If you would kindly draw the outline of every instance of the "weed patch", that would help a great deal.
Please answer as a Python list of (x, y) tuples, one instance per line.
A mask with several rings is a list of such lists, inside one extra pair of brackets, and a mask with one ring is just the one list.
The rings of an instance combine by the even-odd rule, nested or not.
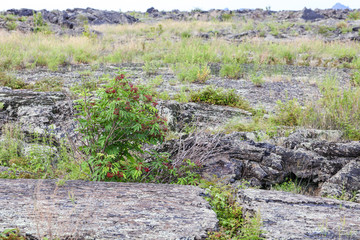
[(271, 187), (271, 190), (281, 191), (294, 193), (297, 194), (301, 194), (303, 193), (303, 189), (301, 185), (299, 184), (297, 180), (293, 181), (292, 179), (289, 179), (280, 184), (277, 184)]
[(190, 101), (195, 102), (202, 102), (217, 105), (221, 105), (235, 107), (240, 108), (246, 110), (251, 110), (249, 103), (240, 96), (239, 95), (235, 93), (235, 89), (226, 90), (222, 88), (216, 88), (213, 86), (208, 86), (203, 89), (204, 90), (198, 91), (192, 91), (190, 94)]
[(227, 185), (216, 185), (212, 183), (206, 183), (201, 186), (206, 188), (206, 190), (210, 197), (206, 197), (216, 214), (219, 221), (220, 230), (216, 232), (211, 232), (207, 239), (212, 240), (222, 240), (231, 239), (235, 240), (246, 239), (264, 239), (260, 237), (262, 231), (260, 230), (261, 224), (261, 219), (259, 215), (252, 217), (244, 214), (240, 205), (236, 201), (237, 190)]
[(244, 73), (242, 66), (238, 63), (229, 63), (223, 65), (220, 71), (220, 76), (222, 77), (226, 77), (232, 79), (238, 79), (242, 77), (243, 77)]
[(9, 75), (4, 72), (0, 72), (0, 86), (11, 87), (9, 88), (16, 89), (24, 89), (29, 88), (29, 85), (23, 81)]

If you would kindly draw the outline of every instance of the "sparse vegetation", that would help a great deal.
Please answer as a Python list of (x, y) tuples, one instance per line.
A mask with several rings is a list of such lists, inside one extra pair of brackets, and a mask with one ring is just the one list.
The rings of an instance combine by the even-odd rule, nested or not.
[[(62, 65), (88, 63), (88, 64), (101, 63), (143, 62), (151, 69), (151, 64), (158, 62), (172, 64), (196, 64), (204, 66), (210, 63), (217, 63), (221, 62), (225, 64), (223, 72), (225, 77), (230, 71), (229, 77), (238, 78), (238, 71), (232, 64), (238, 63), (273, 64), (294, 64), (306, 54), (308, 59), (319, 60), (319, 67), (326, 63), (320, 59), (331, 57), (335, 67), (344, 67), (339, 59), (346, 57), (350, 58), (349, 67), (357, 67), (357, 56), (360, 51), (360, 47), (355, 43), (345, 43), (341, 42), (325, 43), (320, 40), (311, 40), (299, 39), (289, 42), (269, 42), (258, 39), (250, 39), (240, 44), (230, 43), (222, 38), (213, 38), (206, 42), (193, 34), (189, 37), (190, 32), (197, 33), (216, 30), (226, 27), (231, 27), (232, 22), (196, 22), (192, 23), (169, 21), (165, 21), (154, 28), (156, 36), (161, 32), (161, 37), (157, 37), (151, 41), (144, 41), (148, 33), (143, 29), (147, 29), (147, 24), (139, 24), (132, 28), (126, 25), (110, 26), (98, 26), (93, 29), (104, 33), (103, 38), (95, 40), (85, 36), (70, 37), (66, 36), (56, 37), (52, 35), (37, 34), (33, 35), (26, 35), (18, 32), (10, 34), (2, 31), (1, 35), (0, 48), (1, 52), (0, 67), (4, 69), (27, 68), (39, 66), (46, 66), (53, 70)], [(43, 27), (41, 17), (37, 13), (35, 21), (40, 31)], [(320, 27), (320, 33), (325, 34), (337, 28)], [(177, 33), (182, 37), (181, 41), (166, 40)], [(279, 29), (285, 29), (292, 25), (284, 24), (272, 28)], [(240, 32), (244, 26), (238, 25), (235, 30)], [(117, 43), (116, 39), (121, 39), (121, 44)], [(342, 29), (347, 29), (341, 24)], [(224, 70), (229, 67), (234, 69)], [(183, 29), (180, 33), (178, 29)], [(147, 56), (151, 56), (150, 60)]]
[(0, 86), (11, 87), (9, 88), (16, 89), (23, 89), (28, 88), (28, 84), (21, 80), (17, 79), (17, 78), (0, 71)]
[(261, 87), (263, 85), (265, 81), (263, 79), (263, 75), (261, 74), (254, 73), (250, 75), (250, 79), (253, 84), (257, 87)]
[(355, 10), (351, 12), (350, 12), (347, 17), (348, 19), (355, 20), (359, 20), (360, 18), (360, 12), (356, 10)]
[(38, 13), (33, 12), (33, 23), (34, 27), (33, 31), (36, 33), (42, 32), (40, 33), (50, 34), (51, 32), (51, 31), (48, 26), (46, 22), (43, 18), (41, 12), (36, 12)]
[(223, 65), (220, 71), (220, 76), (225, 77), (232, 79), (238, 79), (242, 77), (244, 71), (241, 65), (241, 64), (234, 62), (235, 63), (231, 63), (225, 64)]
[[(195, 164), (192, 159), (184, 158), (177, 162), (171, 159), (169, 154), (144, 150), (143, 146), (163, 143), (167, 139), (175, 138), (181, 140), (197, 129), (193, 123), (185, 123), (180, 133), (168, 133), (167, 121), (156, 107), (158, 98), (166, 100), (172, 99), (182, 103), (193, 102), (235, 107), (246, 110), (226, 108), (243, 114), (214, 130), (209, 127), (208, 132), (255, 132), (251, 133), (239, 133), (247, 139), (258, 141), (291, 133), (297, 127), (338, 130), (342, 131), (346, 139), (360, 141), (360, 45), (354, 41), (323, 41), (330, 36), (354, 36), (353, 21), (340, 21), (331, 25), (321, 25), (317, 22), (297, 23), (286, 21), (275, 21), (275, 16), (265, 23), (257, 20), (266, 16), (258, 16), (254, 20), (247, 17), (239, 18), (236, 11), (219, 14), (210, 21), (182, 21), (162, 20), (158, 22), (114, 25), (89, 26), (87, 16), (80, 16), (77, 20), (83, 23), (83, 32), (76, 36), (62, 35), (53, 35), (41, 12), (33, 12), (33, 33), (21, 33), (15, 29), (22, 30), (23, 21), (31, 22), (13, 15), (0, 15), (1, 21), (6, 30), (0, 32), (0, 85), (16, 89), (31, 89), (35, 91), (64, 91), (64, 79), (53, 77), (40, 79), (30, 84), (16, 77), (12, 72), (39, 67), (55, 71), (86, 65), (85, 69), (107, 71), (116, 67), (133, 63), (130, 68), (135, 71), (142, 68), (141, 76), (131, 76), (138, 83), (145, 80), (147, 86), (137, 85), (121, 74), (113, 80), (110, 73), (99, 78), (90, 70), (79, 72), (82, 81), (70, 85), (66, 84), (77, 99), (76, 109), (80, 149), (66, 141), (60, 142), (49, 133), (38, 135), (25, 136), (20, 126), (7, 124), (2, 126), (2, 137), (0, 141), (0, 166), (6, 166), (8, 170), (0, 174), (4, 178), (61, 178), (59, 185), (68, 179), (79, 179), (121, 182), (145, 182), (199, 185), (201, 181), (198, 174), (201, 164)], [(208, 239), (261, 239), (261, 219), (259, 215), (247, 216), (236, 202), (236, 189), (215, 183), (202, 183), (207, 190), (206, 197), (219, 219), (219, 231), (210, 233)], [(352, 77), (342, 79), (341, 85), (332, 77), (308, 80), (315, 93), (308, 100), (303, 92), (291, 92), (290, 97), (277, 96), (285, 84), (297, 84), (297, 72), (287, 73), (289, 80), (295, 76), (296, 80), (285, 82), (282, 78), (271, 81), (263, 76), (274, 74), (283, 77), (283, 71), (288, 70), (288, 65), (337, 68), (350, 68), (342, 74)], [(265, 110), (253, 108), (247, 100), (241, 97), (242, 91), (269, 95)], [(290, 179), (280, 184), (274, 185), (271, 189), (298, 193), (305, 191), (298, 182)], [(18, 229), (8, 229), (0, 233), (0, 240), (21, 240)], [(334, 197), (343, 200), (354, 200), (357, 192), (350, 196), (344, 193)], [(360, 19), (360, 11), (351, 11), (347, 18), (353, 20)], [(1, 115), (9, 110), (9, 104), (0, 102)], [(201, 9), (193, 9), (191, 19), (203, 14)], [(149, 14), (133, 12), (129, 15), (149, 18)], [(316, 39), (302, 38), (304, 32), (311, 33)], [(255, 106), (262, 106), (257, 97), (250, 101)], [(286, 36), (301, 37), (289, 40)], [(183, 107), (197, 104), (178, 104)], [(274, 65), (269, 71), (267, 65)], [(95, 32), (101, 32), (98, 37)]]
[(275, 114), (266, 119), (262, 119), (261, 115), (250, 122), (245, 123), (234, 120), (225, 126), (225, 131), (229, 131), (237, 129), (241, 131), (252, 131), (273, 129), (277, 126), (287, 126), (291, 127), (300, 126), (304, 126), (308, 128), (342, 130), (347, 138), (351, 140), (360, 140), (360, 134), (359, 118), (360, 114), (360, 89), (357, 87), (347, 90), (341, 90), (335, 78), (328, 78), (321, 86), (322, 97), (319, 100), (307, 103), (302, 106), (297, 99), (292, 99), (284, 102), (278, 101)]
[(216, 88), (213, 86), (208, 86), (203, 89), (204, 90), (198, 91), (192, 91), (190, 94), (190, 101), (197, 102), (201, 102), (213, 104), (218, 105), (230, 106), (240, 108), (246, 110), (251, 110), (249, 103), (236, 93), (235, 94), (235, 89), (232, 89), (226, 90), (222, 88)]
[(216, 214), (219, 220), (219, 224), (220, 230), (216, 232), (211, 232), (207, 239), (211, 240), (242, 239), (252, 239), (257, 240), (264, 239), (260, 236), (262, 232), (260, 228), (262, 224), (261, 221), (261, 217), (258, 213), (254, 216), (245, 215), (242, 210), (242, 208), (236, 200), (237, 190), (233, 188), (228, 185), (224, 185), (206, 182), (203, 182), (202, 187), (206, 188), (208, 193), (209, 193), (210, 197), (206, 197)]
[(281, 191), (294, 193), (296, 194), (300, 194), (304, 192), (304, 190), (297, 180), (293, 181), (292, 179), (287, 179), (289, 180), (285, 180), (283, 183), (279, 184), (276, 184), (271, 187), (271, 190)]
[(26, 240), (26, 238), (20, 234), (19, 229), (6, 229), (1, 232), (0, 233), (0, 239), (3, 240)]

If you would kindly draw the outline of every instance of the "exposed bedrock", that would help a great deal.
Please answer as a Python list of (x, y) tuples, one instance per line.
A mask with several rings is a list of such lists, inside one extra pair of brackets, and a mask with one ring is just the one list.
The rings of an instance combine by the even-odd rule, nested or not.
[[(266, 187), (283, 182), (288, 178), (296, 178), (316, 195), (323, 184), (324, 186), (322, 193), (328, 195), (340, 196), (342, 192), (337, 191), (333, 192), (326, 192), (325, 190), (329, 184), (336, 185), (336, 189), (340, 189), (348, 195), (360, 190), (359, 183), (354, 184), (359, 178), (360, 174), (358, 168), (360, 146), (360, 142), (338, 143), (315, 139), (302, 140), (308, 143), (308, 148), (302, 148), (301, 144), (297, 144), (297, 148), (289, 148), (268, 143), (256, 143), (252, 141), (246, 141), (241, 139), (246, 139), (246, 133), (237, 133), (229, 135), (209, 135), (205, 134), (187, 137), (181, 140), (171, 141), (167, 143), (163, 146), (163, 150), (171, 153), (173, 159), (188, 158), (202, 163), (204, 167), (201, 170), (201, 175), (206, 178), (211, 178), (215, 175), (223, 181), (236, 184), (241, 182), (237, 180), (248, 180), (253, 186)], [(313, 131), (319, 133), (319, 130), (308, 130), (309, 132)], [(292, 135), (285, 140), (291, 141)], [(293, 135), (297, 135), (296, 131)]]
[[(181, 161), (187, 158), (204, 165), (201, 171), (202, 176), (210, 178), (215, 175), (227, 182), (237, 184), (241, 180), (248, 180), (252, 185), (266, 188), (284, 181), (288, 178), (296, 178), (302, 181), (307, 187), (311, 187), (316, 195), (319, 191), (325, 195), (355, 195), (360, 189), (358, 182), (359, 178), (360, 142), (341, 142), (342, 133), (338, 131), (330, 131), (303, 129), (295, 132), (288, 137), (275, 139), (268, 142), (253, 142), (252, 133), (236, 133), (225, 135), (198, 134), (194, 136), (184, 136), (180, 139), (169, 141), (159, 148), (163, 151), (170, 152), (174, 161)], [(46, 93), (23, 90), (12, 90), (8, 88), (0, 88), (0, 100), (3, 104), (3, 109), (0, 110), (0, 125), (9, 122), (21, 123), (22, 129), (25, 133), (53, 133), (58, 140), (68, 135), (71, 137), (76, 135), (72, 100), (70, 102), (63, 93), (50, 92)], [(180, 130), (195, 121), (197, 126), (216, 126), (235, 116), (246, 118), (252, 117), (250, 113), (240, 109), (196, 103), (178, 103), (174, 101), (160, 103), (160, 110), (169, 120), (170, 127), (174, 130)]]
[(73, 120), (73, 112), (72, 101), (68, 101), (65, 94), (58, 92), (37, 92), (26, 90), (14, 90), (4, 87), (0, 89), (0, 101), (3, 105), (3, 107), (0, 111), (0, 126), (8, 122), (19, 123), (22, 129), (25, 133), (35, 133), (43, 134), (47, 132), (50, 132), (56, 135), (59, 139), (65, 137), (66, 132), (67, 133), (73, 134), (75, 128)]
[(216, 215), (211, 209), (208, 203), (201, 195), (205, 194), (202, 189), (193, 186), (148, 184), (70, 181), (61, 186), (57, 186), (54, 180), (16, 180), (0, 179), (0, 229), (5, 229), (17, 227), (26, 233), (35, 236), (57, 236), (63, 239), (70, 236), (85, 239), (197, 239), (205, 239), (208, 231), (215, 230), (218, 222)]
[(191, 102), (187, 103), (180, 103), (176, 101), (162, 101), (159, 108), (161, 114), (167, 117), (169, 126), (170, 126), (171, 130), (176, 131), (182, 130), (184, 127), (194, 125), (199, 128), (212, 126), (215, 127), (216, 125), (223, 124), (228, 120), (234, 117), (242, 117), (246, 118), (252, 115), (251, 113), (242, 109), (235, 108), (231, 107), (196, 103)]
[(290, 239), (294, 240), (315, 239), (338, 239), (355, 240), (360, 239), (360, 204), (349, 202), (325, 198), (307, 196), (285, 192), (251, 189), (239, 190), (238, 197), (239, 203), (243, 206), (245, 211), (260, 214), (263, 224), (262, 228), (264, 237), (270, 240), (286, 240)]

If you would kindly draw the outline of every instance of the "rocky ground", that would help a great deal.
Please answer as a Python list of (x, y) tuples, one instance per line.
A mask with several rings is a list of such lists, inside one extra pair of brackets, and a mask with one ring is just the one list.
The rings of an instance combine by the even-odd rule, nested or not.
[[(212, 130), (222, 126), (235, 117), (249, 122), (253, 116), (251, 112), (236, 108), (189, 102), (183, 103), (173, 100), (162, 100), (157, 108), (169, 119), (169, 126), (175, 132), (181, 131), (193, 122), (201, 132), (188, 133), (157, 147), (158, 150), (169, 152), (174, 161), (188, 158), (200, 163), (203, 167), (199, 172), (203, 178), (210, 180), (217, 179), (236, 188), (243, 188), (245, 183), (253, 188), (239, 190), (237, 200), (249, 214), (260, 214), (263, 223), (264, 237), (270, 239), (360, 239), (360, 142), (344, 140), (342, 132), (335, 130), (324, 130), (292, 128), (285, 134), (274, 138), (264, 137), (262, 132), (242, 132), (209, 134)], [(47, 216), (49, 211), (72, 216), (68, 219), (61, 219), (63, 226), (75, 226), (76, 233), (87, 239), (204, 239), (208, 231), (218, 228), (215, 214), (203, 198), (206, 194), (199, 187), (185, 186), (81, 182), (68, 182), (63, 186), (56, 187), (53, 180), (0, 180), (0, 228), (21, 227), (29, 236), (38, 234), (33, 219), (37, 219), (39, 226), (59, 219), (55, 216)], [(261, 109), (269, 114), (276, 110), (277, 102), (296, 98), (301, 103), (321, 98), (319, 87), (327, 78), (335, 77), (343, 89), (351, 88), (350, 80), (353, 70), (345, 68), (330, 68), (311, 66), (281, 65), (257, 67), (253, 65), (242, 65), (246, 72), (241, 79), (229, 79), (219, 75), (220, 64), (212, 64), (210, 78), (204, 83), (187, 83), (179, 81), (171, 67), (164, 65), (149, 76), (144, 70), (144, 64), (129, 63), (116, 65), (69, 65), (52, 72), (46, 68), (20, 69), (7, 73), (30, 84), (43, 81), (56, 82), (62, 90), (57, 92), (40, 92), (29, 90), (16, 90), (6, 87), (0, 87), (0, 127), (10, 122), (21, 124), (21, 129), (28, 138), (35, 132), (41, 134), (52, 133), (58, 141), (66, 136), (74, 137), (76, 125), (74, 119), (73, 86), (81, 87), (87, 82), (101, 85), (101, 77), (105, 75), (114, 76), (120, 68), (134, 82), (151, 85), (158, 92), (166, 92), (171, 98), (180, 92), (197, 91), (209, 85), (231, 89), (248, 100), (252, 108)], [(260, 21), (288, 21), (297, 23), (276, 35), (266, 32), (264, 38), (270, 41), (279, 41), (301, 36), (314, 37), (315, 28), (321, 26), (335, 27), (322, 36), (325, 41), (340, 40), (358, 40), (359, 22), (355, 20), (346, 21), (349, 31), (343, 32), (335, 26), (346, 19), (351, 10), (325, 10), (281, 11), (247, 10), (227, 11), (221, 10), (182, 12), (178, 11), (166, 12), (150, 9), (145, 13), (126, 13), (88, 9), (71, 9), (64, 11), (53, 11), (41, 10), (43, 18), (55, 34), (80, 34), (85, 31), (84, 24), (132, 24), (138, 22), (151, 23), (168, 19), (183, 21), (192, 20), (208, 21), (214, 19), (225, 21), (228, 16), (240, 19), (244, 18)], [(27, 32), (33, 31), (33, 11), (28, 9), (9, 10), (4, 13), (26, 18), (16, 20), (16, 29)], [(297, 194), (271, 191), (274, 185), (282, 183), (289, 179), (298, 180), (302, 190)], [(239, 35), (225, 30), (216, 34), (222, 38), (242, 41), (242, 37), (258, 37), (262, 30), (252, 30)], [(264, 83), (257, 87), (249, 79), (249, 74), (254, 71), (264, 76)], [(56, 228), (51, 231), (60, 232), (62, 238), (74, 234), (74, 228), (66, 230)], [(353, 202), (329, 199), (320, 196), (340, 196)], [(9, 29), (8, 19), (0, 18), (0, 27)], [(201, 37), (205, 39), (213, 37), (213, 33), (205, 31)], [(153, 79), (160, 76), (162, 81), (154, 84)], [(305, 30), (307, 22), (311, 22), (311, 30)], [(39, 205), (34, 213), (32, 207), (35, 203)], [(5, 167), (0, 167), (0, 172), (7, 171)], [(37, 195), (43, 198), (34, 200)]]
[[(203, 32), (198, 35), (206, 39), (216, 36), (225, 38), (231, 40), (239, 40), (244, 37), (250, 37), (261, 36), (268, 40), (285, 39), (293, 39), (297, 37), (313, 37), (319, 33), (328, 41), (339, 40), (359, 40), (359, 20), (347, 18), (350, 14), (356, 11), (347, 9), (341, 10), (318, 10), (305, 9), (301, 11), (269, 11), (260, 9), (252, 10), (248, 9), (231, 11), (219, 10), (202, 11), (198, 9), (190, 12), (182, 12), (178, 10), (167, 12), (151, 8), (144, 13), (138, 12), (131, 12), (103, 11), (89, 8), (83, 9), (77, 8), (60, 11), (56, 10), (51, 11), (45, 10), (19, 9), (10, 9), (4, 12), (4, 17), (0, 18), (0, 28), (11, 30), (19, 30), (25, 32), (36, 31), (36, 25), (33, 20), (34, 14), (41, 13), (43, 21), (48, 25), (50, 30), (56, 34), (62, 35), (63, 34), (78, 35), (86, 31), (84, 25), (119, 24), (133, 24), (141, 22), (148, 23), (160, 22), (164, 20), (187, 21), (228, 21), (229, 19), (237, 21), (245, 20), (266, 23), (276, 22), (281, 24), (284, 23), (292, 23), (274, 31), (270, 31), (260, 28), (256, 28), (240, 33), (233, 33), (227, 29), (222, 29), (216, 32)], [(11, 15), (16, 17), (5, 17)], [(101, 35), (101, 32), (94, 33)]]

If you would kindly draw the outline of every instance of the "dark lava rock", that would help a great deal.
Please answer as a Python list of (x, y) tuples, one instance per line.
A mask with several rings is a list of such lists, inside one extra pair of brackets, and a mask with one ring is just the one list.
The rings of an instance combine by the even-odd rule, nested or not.
[(10, 9), (6, 11), (7, 13), (20, 16), (33, 16), (34, 13), (37, 13), (37, 11), (35, 10), (23, 8), (21, 9)]
[(303, 11), (303, 13), (301, 17), (303, 19), (307, 21), (313, 21), (319, 19), (323, 19), (324, 17), (324, 16), (310, 9), (305, 8)]
[(151, 14), (159, 11), (153, 7), (152, 7), (148, 9), (147, 10), (146, 12), (150, 14)]
[[(251, 185), (267, 188), (272, 185), (284, 182), (287, 177), (292, 177), (297, 179), (306, 185), (306, 187), (320, 186), (328, 181), (332, 184), (337, 185), (336, 189), (343, 189), (343, 192), (351, 194), (355, 191), (360, 191), (360, 184), (352, 184), (360, 179), (360, 172), (354, 167), (352, 171), (347, 170), (349, 162), (357, 161), (359, 156), (360, 146), (360, 142), (339, 143), (320, 141), (317, 139), (302, 140), (302, 145), (299, 141), (293, 137), (286, 138), (288, 142), (292, 141), (296, 142), (297, 148), (289, 148), (268, 143), (256, 143), (247, 139), (248, 133), (233, 133), (235, 134), (223, 135), (197, 134), (184, 137), (178, 140), (173, 140), (168, 142), (163, 145), (160, 151), (165, 151), (171, 153), (171, 158), (176, 162), (189, 159), (203, 166), (200, 170), (200, 174), (205, 178), (211, 179), (214, 175), (228, 183), (233, 181), (231, 179), (250, 181)], [(342, 174), (341, 179), (351, 179), (344, 183), (332, 177), (340, 171)], [(293, 147), (295, 144), (288, 144)]]

